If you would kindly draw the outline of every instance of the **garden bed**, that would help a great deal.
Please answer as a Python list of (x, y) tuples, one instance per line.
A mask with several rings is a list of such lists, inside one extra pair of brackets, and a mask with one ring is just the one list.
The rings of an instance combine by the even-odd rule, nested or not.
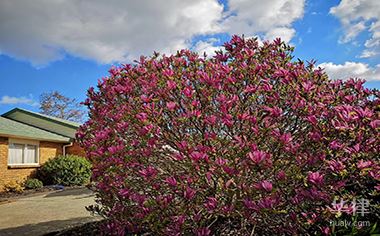
[(93, 236), (100, 235), (100, 223), (101, 225), (102, 221), (94, 221), (96, 222), (92, 222), (86, 223), (82, 225), (77, 226), (61, 231), (48, 233), (43, 236)]
[(52, 185), (54, 186), (45, 186), (41, 188), (35, 189), (27, 189), (20, 193), (14, 192), (0, 192), (0, 204), (7, 202), (9, 202), (9, 199), (15, 198), (22, 197), (38, 193), (41, 193), (54, 191), (68, 189), (82, 188), (83, 186), (66, 187), (62, 186)]
[[(247, 235), (251, 235), (254, 233), (261, 235), (260, 233), (254, 231), (251, 226), (247, 225), (239, 225), (237, 221), (235, 221), (228, 219), (220, 219), (215, 221), (211, 228), (215, 234), (215, 235), (226, 236), (234, 235), (238, 236)], [(104, 220), (100, 221), (96, 221), (87, 223), (77, 226), (71, 227), (71, 228), (56, 232), (52, 232), (44, 235), (45, 236), (93, 236), (101, 235), (101, 231), (100, 228), (102, 223), (104, 223)], [(156, 235), (152, 232), (146, 232), (144, 233), (138, 233), (140, 234), (132, 233), (126, 233), (125, 236), (145, 236)], [(243, 226), (246, 230), (242, 230)], [(245, 233), (241, 234), (242, 231)]]

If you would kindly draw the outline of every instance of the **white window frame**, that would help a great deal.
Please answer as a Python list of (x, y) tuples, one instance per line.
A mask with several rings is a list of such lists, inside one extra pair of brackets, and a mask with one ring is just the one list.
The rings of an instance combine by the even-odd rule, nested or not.
[[(39, 166), (39, 160), (40, 152), (39, 145), (39, 141), (30, 140), (16, 139), (9, 139), (8, 142), (8, 166), (12, 167), (13, 166)], [(13, 144), (19, 144), (24, 145), (23, 158), (23, 162), (25, 158), (25, 154), (27, 149), (27, 145), (32, 145), (36, 146), (36, 162), (34, 163), (10, 163), (10, 156), (11, 154), (10, 149), (10, 145), (12, 145)]]

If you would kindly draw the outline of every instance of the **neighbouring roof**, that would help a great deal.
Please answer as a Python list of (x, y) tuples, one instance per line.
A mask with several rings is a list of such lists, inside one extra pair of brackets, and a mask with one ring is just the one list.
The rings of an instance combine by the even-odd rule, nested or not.
[(3, 114), (2, 117), (3, 117), (19, 122), (38, 128), (63, 136), (71, 138), (75, 138), (75, 134), (80, 125), (80, 124), (75, 122), (62, 119), (46, 115), (30, 111), (18, 108), (15, 108), (10, 111)]
[(30, 139), (34, 139), (44, 141), (65, 142), (70, 142), (70, 138), (51, 132), (41, 129), (25, 124), (9, 119), (4, 117), (0, 117), (0, 136), (14, 137)]

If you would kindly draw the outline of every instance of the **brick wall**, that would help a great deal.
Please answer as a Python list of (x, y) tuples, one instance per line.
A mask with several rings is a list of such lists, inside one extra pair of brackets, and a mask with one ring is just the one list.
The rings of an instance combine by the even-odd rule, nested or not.
[[(38, 167), (18, 168), (8, 168), (8, 138), (0, 137), (0, 191), (2, 191), (5, 184), (11, 181), (23, 181), (28, 177), (34, 175)], [(62, 154), (62, 149), (63, 145), (59, 143), (47, 142), (41, 141), (39, 145), (40, 154), (39, 157), (40, 164), (42, 164), (51, 158)]]
[(83, 148), (81, 148), (77, 142), (74, 142), (73, 145), (66, 148), (66, 154), (78, 155), (79, 156), (85, 157), (85, 152)]

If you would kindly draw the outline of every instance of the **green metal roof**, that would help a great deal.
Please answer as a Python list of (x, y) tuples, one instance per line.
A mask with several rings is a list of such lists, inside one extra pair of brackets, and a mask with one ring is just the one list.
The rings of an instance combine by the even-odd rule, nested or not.
[(53, 133), (45, 130), (41, 129), (25, 124), (9, 119), (4, 117), (0, 117), (0, 136), (12, 137), (16, 137), (30, 139), (47, 141), (64, 142), (70, 142), (70, 138)]
[(36, 117), (44, 119), (50, 121), (60, 124), (73, 127), (74, 128), (79, 128), (80, 124), (76, 122), (70, 121), (63, 119), (46, 115), (31, 111), (19, 108), (15, 108), (10, 111), (7, 112), (0, 116), (6, 117), (15, 112), (22, 112)]

